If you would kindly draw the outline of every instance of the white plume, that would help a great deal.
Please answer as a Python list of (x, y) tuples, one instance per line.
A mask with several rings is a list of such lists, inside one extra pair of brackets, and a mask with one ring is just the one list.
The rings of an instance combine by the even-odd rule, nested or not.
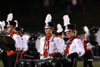
[(45, 21), (45, 22), (47, 25), (50, 21), (51, 23), (52, 18), (51, 14), (47, 14)]
[(0, 31), (2, 31), (2, 22), (0, 20)]
[(70, 24), (70, 19), (68, 15), (64, 15), (63, 17), (64, 25), (65, 26), (69, 24)]
[(84, 26), (84, 31), (87, 32), (85, 33), (89, 35), (89, 30), (87, 26)]
[(9, 13), (7, 17), (7, 21), (6, 19), (7, 22), (12, 21), (13, 17), (13, 14), (11, 13)]
[(13, 21), (16, 22), (16, 27), (18, 27), (18, 21), (16, 20)]
[(59, 24), (57, 24), (57, 33), (59, 33), (63, 31), (63, 29), (61, 25)]
[(0, 25), (2, 25), (2, 22), (0, 20)]
[(5, 26), (5, 21), (0, 21), (0, 25), (2, 29), (3, 31)]

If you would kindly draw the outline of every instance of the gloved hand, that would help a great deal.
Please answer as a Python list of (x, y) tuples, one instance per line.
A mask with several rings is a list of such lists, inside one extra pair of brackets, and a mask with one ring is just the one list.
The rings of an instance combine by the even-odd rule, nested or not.
[(62, 58), (63, 57), (61, 53), (58, 53), (53, 56), (55, 58)]
[(75, 53), (73, 53), (69, 55), (68, 54), (68, 58), (75, 59), (73, 58), (78, 58), (78, 55), (75, 51)]

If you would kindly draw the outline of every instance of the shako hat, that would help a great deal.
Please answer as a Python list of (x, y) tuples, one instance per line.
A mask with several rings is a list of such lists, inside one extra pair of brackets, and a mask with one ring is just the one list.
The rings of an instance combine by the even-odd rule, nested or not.
[(47, 14), (45, 21), (45, 28), (50, 28), (54, 27), (54, 23), (52, 22), (52, 18), (51, 14)]

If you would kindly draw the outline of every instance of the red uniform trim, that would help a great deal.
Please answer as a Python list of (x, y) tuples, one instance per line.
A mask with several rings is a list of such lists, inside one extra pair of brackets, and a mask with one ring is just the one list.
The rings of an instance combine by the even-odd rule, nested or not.
[(13, 35), (17, 33), (15, 32), (14, 32), (10, 34), (10, 37), (13, 38)]
[(61, 36), (62, 35), (57, 35), (57, 37), (63, 39)]
[(7, 56), (8, 56), (18, 53), (19, 54), (23, 54), (27, 51), (7, 51)]
[[(53, 56), (57, 53), (52, 53), (48, 55), (46, 56)], [(40, 56), (45, 56), (42, 54), (40, 54)]]
[(12, 55), (16, 53), (15, 51), (7, 51), (7, 56), (8, 56)]
[[(45, 39), (44, 48), (44, 55), (42, 56), (48, 56), (49, 46), (49, 41), (51, 38), (53, 34), (49, 34), (51, 35), (46, 35)], [(47, 43), (48, 46), (48, 49), (45, 49), (46, 45), (46, 41), (48, 41), (48, 45)]]
[[(12, 51), (7, 51), (7, 56), (9, 56), (17, 53), (22, 54), (26, 53), (24, 51), (20, 52)], [(10, 34), (10, 36), (12, 39), (14, 34), (19, 35), (15, 32), (14, 32)]]
[[(68, 41), (69, 45), (68, 43), (67, 50), (67, 54), (69, 54), (70, 44), (71, 41), (73, 41), (71, 40), (77, 36), (75, 36), (71, 37)], [(79, 39), (78, 37), (77, 39)]]
[[(12, 55), (16, 53), (15, 51), (7, 51), (7, 56), (8, 56)], [(14, 32), (10, 34), (10, 37), (13, 38), (13, 35), (17, 33)]]
[(83, 42), (84, 46), (85, 52), (87, 52), (87, 45), (86, 41)]
[(92, 51), (92, 48), (88, 49), (87, 48), (87, 42), (85, 41), (83, 42), (84, 46), (85, 52)]

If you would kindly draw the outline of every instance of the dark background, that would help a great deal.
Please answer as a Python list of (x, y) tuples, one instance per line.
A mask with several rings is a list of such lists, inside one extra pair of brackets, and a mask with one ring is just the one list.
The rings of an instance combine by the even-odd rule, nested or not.
[(70, 16), (71, 22), (72, 24), (76, 24), (79, 31), (80, 32), (81, 27), (85, 25), (87, 25), (90, 29), (93, 26), (100, 26), (100, 0), (78, 0), (78, 4), (75, 6), (74, 7), (71, 3), (70, 4), (71, 0), (49, 0), (49, 5), (44, 5), (45, 0), (0, 0), (0, 20), (6, 20), (8, 13), (12, 12), (14, 15), (14, 19), (18, 20), (19, 24), (19, 26), (23, 27), (26, 30), (30, 32), (43, 32), (45, 23), (44, 23), (46, 15), (49, 13), (52, 14), (53, 19), (51, 20), (56, 24), (58, 24), (59, 23), (63, 25), (63, 18), (62, 20), (63, 15), (68, 14)]

